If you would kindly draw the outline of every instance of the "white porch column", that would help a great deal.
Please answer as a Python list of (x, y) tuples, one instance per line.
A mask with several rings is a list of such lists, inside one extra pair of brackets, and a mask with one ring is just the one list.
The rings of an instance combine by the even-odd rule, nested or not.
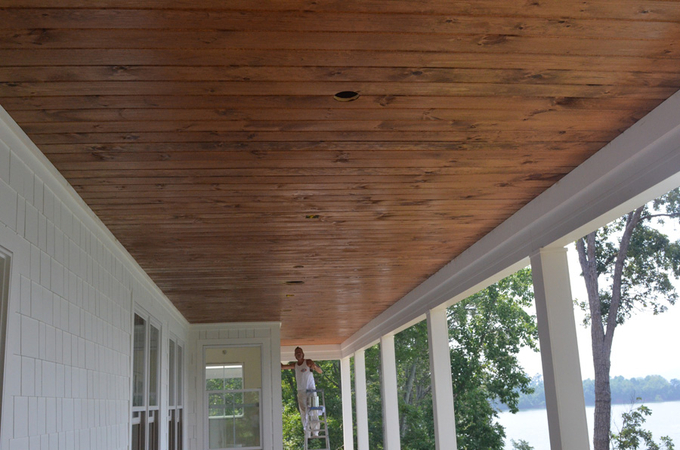
[(400, 444), (399, 415), (396, 362), (394, 339), (394, 335), (385, 335), (380, 338), (382, 384), (381, 386), (383, 417), (383, 432), (384, 446), (385, 450), (400, 450)]
[(367, 401), (366, 377), (365, 362), (365, 353), (363, 349), (354, 353), (355, 371), (355, 393), (356, 409), (357, 431), (357, 438), (358, 450), (369, 450), (369, 439), (368, 424)]
[(432, 389), (435, 437), (437, 450), (457, 450), (455, 423), (453, 392), (447, 316), (446, 308), (441, 308), (428, 311), (427, 315), (429, 354), (432, 383)]
[(342, 407), (343, 417), (343, 434), (344, 450), (354, 450), (353, 430), (352, 409), (351, 375), (350, 364), (350, 357), (340, 359), (341, 379)]
[(551, 448), (553, 450), (582, 450), (590, 448), (588, 435), (582, 383), (567, 259), (565, 247), (555, 249), (542, 249), (531, 257), (539, 336)]

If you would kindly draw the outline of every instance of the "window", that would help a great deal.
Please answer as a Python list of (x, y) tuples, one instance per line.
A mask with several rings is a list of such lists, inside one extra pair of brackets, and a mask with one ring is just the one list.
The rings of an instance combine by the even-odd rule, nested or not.
[(208, 348), (205, 352), (205, 385), (207, 426), (209, 449), (218, 450), (235, 448), (248, 449), (261, 449), (261, 416), (260, 405), (262, 381), (261, 349), (258, 345), (252, 347), (236, 347)]
[(182, 347), (178, 344), (173, 339), (169, 339), (169, 393), (168, 430), (168, 450), (182, 450), (183, 439), (182, 428), (183, 410), (182, 387), (182, 370), (183, 366), (182, 355)]
[(4, 375), (5, 347), (6, 325), (8, 310), (9, 273), (9, 255), (0, 248), (0, 425), (2, 422), (2, 386), (4, 386), (3, 373)]
[(218, 418), (228, 418), (243, 417), (244, 413), (243, 408), (244, 399), (243, 384), (243, 364), (233, 364), (231, 365), (212, 365), (206, 366), (206, 389), (209, 394), (209, 418), (213, 419)]
[(132, 436), (132, 450), (159, 450), (159, 415), (160, 335), (160, 327), (151, 323), (150, 318), (134, 314), (133, 363)]

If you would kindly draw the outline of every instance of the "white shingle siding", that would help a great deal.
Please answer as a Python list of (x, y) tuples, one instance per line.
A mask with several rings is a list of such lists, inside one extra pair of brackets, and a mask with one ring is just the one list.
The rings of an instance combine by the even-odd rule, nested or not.
[[(0, 246), (12, 252), (12, 277), (8, 318), (8, 334), (2, 431), (0, 445), (11, 450), (125, 449), (129, 446), (131, 321), (133, 309), (133, 295), (161, 324), (165, 346), (168, 329), (183, 342), (187, 341), (188, 325), (114, 239), (56, 173), (0, 108)], [(167, 390), (167, 355), (163, 363), (163, 388)]]

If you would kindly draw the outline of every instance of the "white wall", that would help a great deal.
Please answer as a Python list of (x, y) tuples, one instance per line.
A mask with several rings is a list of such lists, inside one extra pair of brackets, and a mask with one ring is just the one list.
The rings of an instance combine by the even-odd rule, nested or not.
[(130, 441), (130, 420), (131, 328), (134, 303), (140, 306), (162, 323), (162, 386), (161, 421), (164, 433), (160, 445), (165, 446), (168, 381), (168, 357), (167, 340), (171, 333), (182, 343), (186, 354), (189, 325), (65, 181), (4, 111), (0, 107), (0, 246), (11, 255), (7, 341), (0, 441), (1, 450), (127, 449)]

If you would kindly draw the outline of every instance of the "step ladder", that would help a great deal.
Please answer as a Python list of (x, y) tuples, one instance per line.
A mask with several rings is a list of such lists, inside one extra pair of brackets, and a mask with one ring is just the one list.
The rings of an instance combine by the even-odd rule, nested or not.
[[(323, 389), (307, 389), (307, 425), (304, 431), (305, 439), (305, 450), (309, 450), (309, 442), (317, 440), (325, 439), (325, 445), (322, 450), (330, 450), (330, 445), (328, 433), (328, 426), (325, 405), (325, 397)], [(312, 421), (318, 422), (319, 426), (318, 429), (312, 429)]]

